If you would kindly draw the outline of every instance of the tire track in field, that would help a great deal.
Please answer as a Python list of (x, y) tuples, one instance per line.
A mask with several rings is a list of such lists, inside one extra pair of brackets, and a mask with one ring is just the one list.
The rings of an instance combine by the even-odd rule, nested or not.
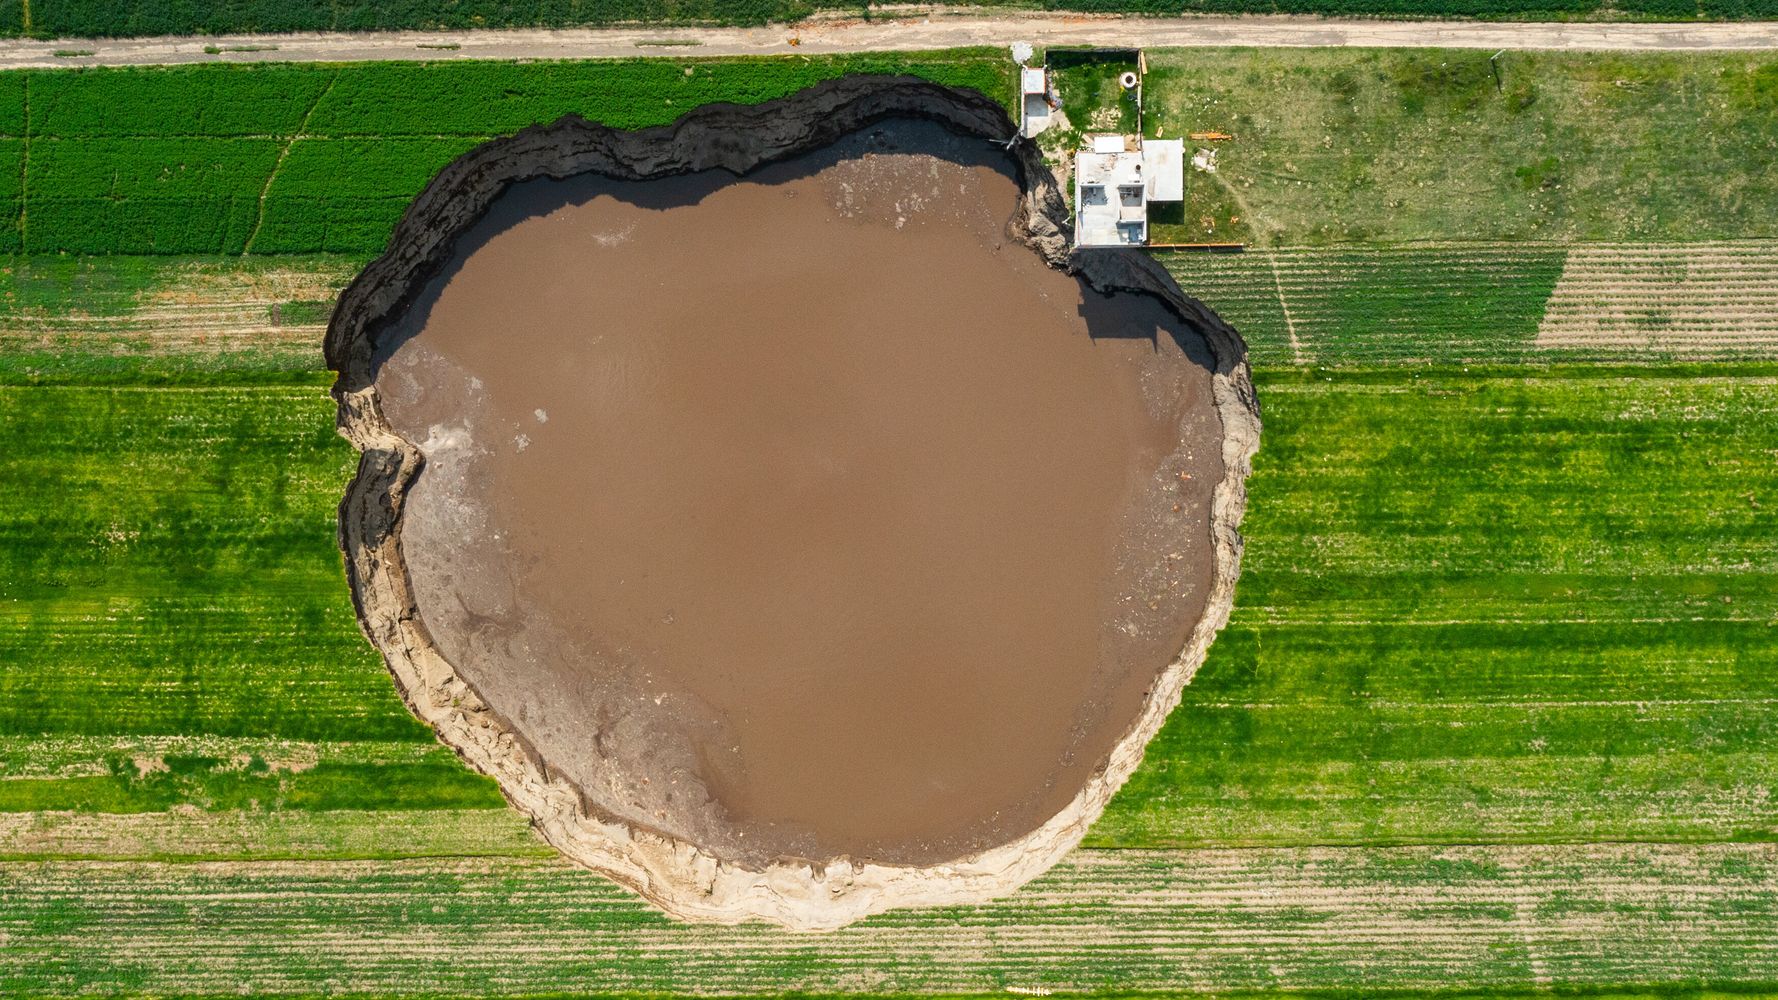
[(242, 256), (251, 255), (254, 244), (264, 224), (266, 200), (276, 178), (296, 143), (307, 137), (309, 124), (316, 110), (333, 90), (340, 76), (336, 69), (308, 107), (294, 132), (282, 142), (277, 159), (267, 177), (258, 197), (254, 225), (243, 245)]

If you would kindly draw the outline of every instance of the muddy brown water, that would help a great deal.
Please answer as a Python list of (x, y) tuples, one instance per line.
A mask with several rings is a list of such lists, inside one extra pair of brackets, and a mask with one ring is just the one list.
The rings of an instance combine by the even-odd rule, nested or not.
[(588, 177), (514, 185), (461, 241), (451, 264), (399, 319), (378, 333), (377, 388), (390, 423), (427, 456), (402, 515), (402, 546), (424, 622), (443, 654), (545, 762), (601, 811), (740, 860), (859, 858), (906, 865), (945, 861), (1025, 835), (1066, 806), (1136, 718), (1148, 690), (1202, 613), (1210, 581), (1209, 495), (1222, 473), (1207, 351), (1201, 340), (1154, 298), (1093, 293), (1006, 235), (1019, 187), (1000, 151), (925, 124), (897, 121), (738, 180), (722, 171), (639, 183)]

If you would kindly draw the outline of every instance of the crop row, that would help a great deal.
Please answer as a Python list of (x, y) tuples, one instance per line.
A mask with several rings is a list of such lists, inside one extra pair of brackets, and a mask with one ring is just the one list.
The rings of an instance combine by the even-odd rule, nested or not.
[(0, 31), (66, 36), (128, 36), (259, 32), (548, 27), (631, 21), (690, 21), (747, 24), (799, 18), (832, 2), (797, 0), (484, 0), (466, 0), (446, 5), (417, 0), (196, 0), (176, 4), (134, 0), (9, 0), (0, 9)]
[(1778, 339), (1778, 242), (1746, 241), (1737, 243), (1617, 245), (1476, 243), (1433, 246), (1259, 249), (1236, 255), (1168, 254), (1163, 260), (1185, 290), (1211, 306), (1243, 334), (1260, 366), (1437, 363), (1511, 363), (1535, 360), (1595, 361), (1620, 359), (1711, 360), (1767, 355)]
[(999, 50), (965, 49), (925, 53), (865, 53), (847, 56), (603, 60), (562, 62), (489, 62), (209, 65), (0, 73), (0, 135), (66, 138), (102, 136), (207, 137), (489, 136), (574, 114), (617, 127), (637, 128), (668, 123), (693, 107), (716, 102), (759, 103), (846, 73), (911, 74), (1001, 97), (1009, 89), (1008, 62)]
[[(1767, 838), (1778, 825), (1778, 805), (1759, 792), (1778, 780), (1778, 667), (1767, 623), (1778, 616), (1777, 546), (1757, 502), (1778, 493), (1778, 474), (1756, 458), (1778, 447), (1778, 399), (1767, 379), (1467, 378), (1409, 371), (1357, 380), (1262, 379), (1267, 438), (1251, 479), (1245, 566), (1235, 616), (1134, 779), (1092, 834), (1096, 844), (1130, 846), (1426, 841)], [(171, 391), (72, 387), (0, 389), (0, 540), (0, 576), (13, 613), (0, 638), (0, 735), (53, 739), (214, 734), (243, 740), (426, 741), (355, 628), (333, 545), (331, 512), (353, 464), (350, 449), (333, 435), (330, 403), (320, 385)], [(177, 804), (375, 807), (369, 784), (385, 765), (401, 792), (388, 805), (432, 810), (465, 804), (476, 781), (460, 771), (401, 761), (262, 775), (195, 760), (133, 778), (112, 754), (86, 774), (41, 775), (15, 802), (31, 812)]]
[(906, 73), (998, 94), (1006, 91), (1008, 61), (977, 50), (924, 55), (691, 61), (643, 60), (547, 64), (480, 63), (246, 67), (206, 66), (167, 69), (0, 74), (0, 134), (0, 194), (0, 252), (198, 254), (335, 251), (365, 254), (380, 251), (403, 208), (435, 172), (479, 140), (572, 113), (629, 129), (664, 124), (696, 106), (719, 101), (751, 103), (779, 97), (844, 73)]
[(377, 994), (531, 995), (572, 987), (607, 994), (725, 995), (866, 990), (874, 994), (1313, 989), (1363, 984), (1369, 991), (1491, 989), (1778, 980), (1778, 861), (1769, 845), (1611, 846), (1573, 848), (1235, 851), (1229, 852), (1078, 852), (1019, 893), (986, 905), (888, 914), (828, 935), (788, 935), (760, 923), (729, 927), (676, 923), (592, 873), (552, 861), (477, 859), (331, 864), (293, 863), (186, 865), (59, 863), (0, 866), (0, 983), (15, 993), (189, 995), (326, 993), (342, 982)]
[(106, 774), (63, 778), (0, 778), (0, 813), (73, 811), (118, 814), (167, 811), (176, 806), (216, 811), (290, 810), (295, 811), (454, 809), (501, 809), (505, 803), (491, 783), (465, 769), (452, 754), (442, 749), (425, 761), (345, 763), (325, 761), (298, 768), (279, 768), (259, 757), (240, 760), (170, 754), (125, 759), (111, 752), (99, 757), (107, 766)]
[[(74, 812), (0, 813), (0, 865), (28, 861), (80, 859), (181, 862), (200, 861), (360, 860), (441, 857), (553, 857), (555, 852), (533, 833), (526, 817), (511, 809), (412, 808), (393, 813), (383, 808), (315, 810), (269, 809), (205, 810), (184, 806), (170, 811), (115, 813)], [(399, 826), (399, 836), (391, 836), (391, 826)]]
[(1423, 361), (1521, 361), (1529, 351), (1550, 292), (1561, 274), (1566, 252), (1559, 246), (1479, 244), (1466, 247), (1438, 249), (1403, 247), (1256, 250), (1237, 255), (1168, 254), (1163, 260), (1184, 289), (1215, 309), (1244, 335), (1257, 365), (1330, 364)]

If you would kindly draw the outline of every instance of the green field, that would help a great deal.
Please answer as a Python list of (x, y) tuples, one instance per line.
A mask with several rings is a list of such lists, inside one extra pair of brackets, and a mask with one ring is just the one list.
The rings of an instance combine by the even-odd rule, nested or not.
[[(470, 0), (444, 5), (411, 0), (376, 2), (366, 0), (189, 0), (175, 5), (144, 0), (7, 0), (0, 4), (0, 33), (40, 36), (123, 36), (257, 32), (563, 27), (631, 21), (690, 22), (751, 25), (802, 18), (819, 11), (869, 17), (876, 6), (865, 0)], [(1199, 14), (1305, 14), (1404, 17), (1466, 17), (1511, 20), (1668, 20), (1760, 18), (1778, 15), (1772, 0), (966, 0), (965, 5), (1158, 15)]]
[[(1694, 241), (1778, 236), (1778, 177), (1772, 173), (1770, 136), (1778, 127), (1778, 56), (1763, 54), (1601, 56), (1515, 53), (1502, 56), (1498, 91), (1485, 52), (1405, 50), (1177, 50), (1151, 52), (1145, 125), (1166, 135), (1221, 129), (1238, 137), (1219, 146), (1216, 174), (1192, 173), (1180, 219), (1156, 228), (1157, 239), (1235, 240), (1270, 246), (1437, 240)], [(0, 252), (94, 254), (377, 253), (407, 201), (450, 159), (482, 139), (573, 112), (625, 128), (661, 124), (704, 102), (767, 100), (845, 72), (906, 72), (1011, 98), (1010, 64), (996, 49), (900, 56), (527, 63), (205, 66), (142, 70), (36, 71), (0, 74), (0, 166), (0, 220)]]
[(1025, 890), (988, 907), (889, 914), (828, 935), (789, 934), (759, 924), (725, 927), (676, 925), (595, 875), (550, 860), (450, 859), (375, 863), (213, 865), (19, 864), (0, 869), (0, 930), (13, 935), (0, 966), (0, 986), (16, 994), (86, 990), (182, 996), (231, 996), (245, 982), (258, 993), (407, 995), (916, 994), (1075, 992), (1322, 990), (1345, 997), (1443, 989), (1512, 995), (1557, 982), (1580, 993), (1626, 982), (1674, 984), (1772, 983), (1778, 970), (1772, 951), (1778, 854), (1764, 845), (1721, 845), (1699, 848), (1643, 847), (1325, 851), (1079, 852)]
[(1763, 210), (1778, 196), (1770, 143), (1778, 124), (1778, 59), (1758, 54), (1610, 54), (1504, 52), (1498, 60), (1499, 81), (1484, 50), (1179, 50), (1149, 53), (1144, 122), (1151, 136), (1220, 130), (1237, 138), (1219, 144), (1216, 174), (1189, 172), (1184, 216), (1172, 226), (1156, 228), (1156, 238), (1185, 242), (1234, 240), (1270, 246), (1429, 240), (1712, 240), (1778, 236), (1778, 216)]
[(1181, 284), (1233, 323), (1256, 352), (1298, 365), (1344, 366), (1422, 364), (1454, 365), (1626, 361), (1636, 362), (1769, 361), (1778, 358), (1778, 241), (1750, 240), (1725, 243), (1594, 244), (1539, 241), (1381, 244), (1255, 249), (1239, 254), (1167, 253), (1161, 258)]
[(0, 250), (96, 254), (376, 253), (382, 249), (404, 206), (443, 165), (481, 140), (571, 113), (629, 129), (668, 123), (695, 106), (718, 101), (758, 103), (845, 73), (906, 73), (998, 94), (1011, 90), (1011, 62), (977, 49), (951, 53), (745, 60), (626, 60), (570, 64), (498, 63), (218, 66), (116, 71), (0, 73), (0, 162), (10, 158), (17, 170), (0, 171), (0, 217), (14, 219), (10, 239), (0, 230)]
[[(1309, 53), (1295, 71), (1276, 53), (1226, 53), (1246, 70), (1194, 90), (1190, 100), (1279, 109), (1237, 131), (1218, 172), (1274, 223), (1245, 255), (1165, 254), (1166, 266), (1249, 337), (1266, 429), (1251, 481), (1242, 579), (1233, 618), (1136, 776), (1067, 863), (991, 906), (887, 914), (830, 936), (674, 925), (603, 880), (561, 864), (498, 795), (412, 720), (354, 621), (333, 536), (334, 509), (357, 458), (335, 431), (317, 344), (330, 299), (373, 252), (428, 172), (479, 137), (576, 110), (631, 125), (662, 122), (704, 99), (760, 100), (849, 68), (911, 68), (940, 79), (1008, 90), (999, 53), (939, 53), (908, 63), (814, 61), (318, 67), (0, 74), (0, 124), (27, 174), (0, 298), (0, 996), (461, 996), (757, 994), (1007, 995), (1007, 991), (1486, 995), (1754, 993), (1778, 987), (1778, 327), (1778, 186), (1751, 151), (1778, 145), (1778, 119), (1729, 99), (1771, 73), (1750, 57), (1554, 60), (1538, 80), (1625, 79), (1655, 122), (1706, 104), (1675, 175), (1707, 187), (1614, 198), (1605, 180), (1508, 198), (1498, 220), (1435, 183), (1535, 153), (1525, 145), (1475, 149), (1498, 108), (1443, 108), (1470, 85), (1463, 73), (1423, 80), (1441, 124), (1405, 130), (1361, 72), (1356, 102), (1374, 124), (1360, 152), (1329, 154), (1309, 115), (1343, 65), (1391, 79), (1416, 72), (1420, 53)], [(1577, 177), (1653, 138), (1598, 124), (1600, 94), (1550, 83), (1532, 105)], [(1299, 179), (1321, 171), (1390, 190), (1391, 213)], [(1365, 181), (1336, 172), (1357, 159), (1412, 165)], [(1213, 54), (1162, 51), (1150, 63), (1187, 72)], [(1156, 68), (1150, 99), (1191, 104)]]

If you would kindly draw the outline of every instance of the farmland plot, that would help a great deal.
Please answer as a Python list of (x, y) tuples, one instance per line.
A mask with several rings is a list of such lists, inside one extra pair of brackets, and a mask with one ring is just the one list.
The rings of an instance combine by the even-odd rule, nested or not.
[(1549, 301), (1535, 341), (1538, 350), (1562, 356), (1606, 356), (1630, 354), (1688, 360), (1741, 356), (1778, 357), (1778, 242), (1743, 242), (1670, 245), (1579, 244), (1571, 249)]
[[(1264, 378), (1267, 440), (1252, 480), (1246, 572), (1234, 620), (1135, 778), (1090, 836), (1101, 847), (1405, 842), (1772, 839), (1778, 816), (1766, 790), (1778, 779), (1773, 649), (1775, 547), (1764, 497), (1778, 490), (1767, 454), (1778, 447), (1778, 391), (1769, 378), (1425, 378), (1409, 371), (1381, 381)], [(1, 757), (0, 803), (22, 812), (127, 814), (198, 810), (500, 809), (482, 778), (373, 747), (431, 738), (408, 717), (353, 625), (332, 544), (331, 511), (351, 464), (318, 383), (254, 388), (17, 388), (0, 391), (6, 484), (36, 484), (4, 505), (10, 623), (0, 638), (0, 729), (15, 740)], [(279, 739), (304, 746), (281, 756), (318, 762), (307, 770), (239, 767)], [(44, 834), (5, 853), (94, 854), (72, 834)], [(202, 733), (238, 742), (210, 748), (143, 743)], [(339, 826), (337, 856), (352, 857), (372, 841)], [(167, 850), (145, 833), (119, 850), (132, 857)], [(248, 844), (222, 849), (222, 857), (282, 851)], [(321, 747), (364, 742), (361, 760)]]
[(1778, 494), (1778, 384), (1767, 378), (1485, 378), (1405, 372), (1392, 379), (1312, 379), (1281, 373), (1261, 379), (1267, 434), (1252, 475), (1243, 576), (1234, 617), (1143, 765), (1088, 838), (1098, 846), (1321, 843), (1763, 839), (1777, 837), (1778, 680), (1778, 529), (1766, 500)]
[(1505, 52), (1492, 61), (1490, 51), (1328, 49), (1150, 50), (1144, 123), (1172, 138), (1204, 130), (1232, 133), (1235, 140), (1217, 144), (1217, 172), (1189, 171), (1182, 219), (1158, 230), (1167, 241), (1238, 240), (1265, 247), (1420, 241), (1687, 241), (1778, 237), (1778, 176), (1770, 170), (1772, 134), (1778, 129), (1778, 64), (1770, 55), (1688, 53), (1623, 57), (1598, 53)]
[(1560, 274), (1566, 248), (1539, 244), (1486, 243), (1426, 246), (1256, 249), (1238, 254), (1169, 253), (1159, 257), (1187, 292), (1203, 301), (1236, 326), (1247, 341), (1256, 365), (1351, 365), (1415, 362), (1515, 362), (1527, 359), (1550, 291)]
[(615, 60), (593, 62), (210, 66), (0, 74), (0, 166), (10, 161), (16, 169), (0, 169), (0, 227), (0, 251), (100, 254), (346, 253), (367, 256), (381, 251), (405, 204), (452, 158), (482, 140), (571, 114), (629, 129), (669, 123), (695, 106), (720, 101), (759, 103), (846, 73), (909, 74), (998, 95), (1009, 91), (1011, 64), (997, 49), (777, 59)]
[(317, 370), (321, 365), (319, 343), (337, 294), (362, 265), (357, 258), (307, 257), (111, 257), (13, 258), (0, 273), (0, 381), (149, 377), (226, 369), (242, 375)]
[(756, 924), (733, 927), (675, 924), (599, 877), (555, 861), (491, 859), (315, 864), (17, 864), (1, 867), (0, 988), (15, 992), (139, 991), (153, 994), (296, 993), (338, 989), (383, 993), (505, 995), (581, 990), (609, 993), (945, 992), (1308, 989), (1528, 989), (1557, 982), (1576, 988), (1631, 982), (1763, 982), (1778, 977), (1778, 861), (1771, 845), (1658, 846), (1597, 845), (1580, 847), (1160, 852), (1079, 852), (1024, 890), (995, 904), (883, 915), (828, 935), (794, 935)]
[(310, 376), (308, 384), (204, 389), (70, 386), (0, 388), (0, 569), (0, 589), (9, 610), (0, 627), (0, 733), (12, 735), (159, 735), (276, 736), (295, 740), (431, 740), (430, 735), (407, 715), (357, 629), (341, 580), (332, 513), (355, 458), (335, 433), (324, 379)]
[(1772, 359), (1778, 349), (1778, 244), (1769, 240), (1694, 244), (1464, 243), (1326, 248), (1255, 248), (1239, 254), (1166, 253), (1161, 259), (1185, 289), (1218, 311), (1245, 335), (1258, 365), (1475, 364), (1592, 361), (1722, 361)]
[[(1166, 258), (1183, 285), (1229, 316), (1252, 342), (1266, 429), (1251, 488), (1243, 578), (1233, 619), (1138, 772), (1073, 859), (1023, 892), (991, 906), (886, 915), (829, 938), (671, 924), (599, 878), (561, 865), (499, 796), (409, 717), (355, 625), (333, 541), (333, 511), (356, 457), (337, 437), (313, 340), (337, 289), (382, 243), (403, 201), (454, 149), (570, 111), (626, 125), (659, 124), (708, 99), (761, 100), (847, 69), (905, 70), (1005, 93), (1001, 52), (862, 59), (316, 67), (0, 75), (0, 249), (90, 247), (152, 256), (12, 256), (0, 282), (0, 994), (418, 993), (903, 991), (1584, 990), (1714, 983), (1738, 992), (1778, 981), (1778, 652), (1777, 377), (1770, 341), (1768, 222), (1769, 57), (1510, 57), (1498, 92), (1479, 56), (1369, 53), (1216, 52), (1221, 74), (1192, 71), (1209, 53), (1151, 53), (1157, 122), (1170, 132), (1235, 123), (1222, 180), (1193, 175), (1206, 212), (1269, 245), (1245, 256)], [(1166, 71), (1205, 82), (1176, 90)]]

